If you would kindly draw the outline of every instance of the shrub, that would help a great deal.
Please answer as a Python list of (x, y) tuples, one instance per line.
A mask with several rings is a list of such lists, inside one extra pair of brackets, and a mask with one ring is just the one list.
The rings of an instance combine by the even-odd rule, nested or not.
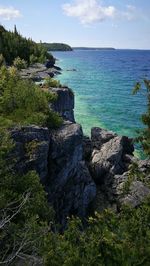
[(22, 70), (21, 69), (27, 68), (27, 62), (23, 59), (22, 59), (19, 57), (18, 57), (14, 59), (13, 64), (18, 70)]
[(0, 55), (0, 67), (3, 67), (1, 66), (6, 65), (5, 59), (3, 55), (1, 53)]
[(60, 81), (58, 81), (54, 79), (49, 77), (50, 78), (46, 78), (45, 81), (44, 85), (46, 85), (46, 87), (52, 87), (57, 88), (61, 87)]
[(3, 120), (12, 121), (12, 124), (16, 125), (18, 124), (22, 125), (35, 124), (41, 126), (57, 127), (61, 124), (62, 120), (59, 115), (50, 110), (49, 103), (54, 101), (57, 96), (47, 91), (46, 92), (32, 82), (28, 80), (22, 80), (18, 75), (15, 68), (10, 68), (9, 70), (4, 67), (0, 69), (0, 74), (1, 78), (0, 83), (0, 91), (1, 95), (0, 100), (0, 111), (1, 121)]
[(133, 91), (133, 94), (136, 94), (142, 87), (143, 84), (146, 89), (147, 93), (147, 110), (145, 114), (143, 114), (141, 118), (142, 122), (144, 125), (145, 126), (143, 130), (141, 130), (141, 131), (138, 138), (136, 140), (141, 143), (143, 150), (148, 157), (150, 157), (150, 80), (145, 79), (143, 82), (144, 83), (137, 83)]

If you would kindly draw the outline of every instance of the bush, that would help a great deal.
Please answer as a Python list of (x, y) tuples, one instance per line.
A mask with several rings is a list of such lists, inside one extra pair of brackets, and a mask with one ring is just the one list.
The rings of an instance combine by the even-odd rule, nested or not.
[(56, 127), (58, 126), (63, 122), (59, 115), (50, 110), (49, 103), (54, 101), (56, 99), (56, 95), (51, 93), (47, 91), (46, 92), (32, 82), (28, 80), (22, 80), (18, 75), (15, 68), (11, 68), (8, 70), (4, 67), (0, 69), (0, 74), (1, 78), (0, 83), (0, 95), (1, 93), (0, 102), (0, 112), (1, 120), (0, 118), (1, 124), (3, 120), (11, 121), (13, 125), (22, 125), (35, 124), (41, 126)]
[(49, 88), (52, 87), (57, 88), (61, 87), (60, 81), (58, 81), (54, 79), (49, 77), (50, 78), (46, 78), (45, 81), (44, 85)]
[(72, 217), (69, 221), (68, 229), (62, 234), (49, 234), (46, 239), (44, 254), (45, 264), (43, 265), (70, 266), (75, 265), (104, 266), (109, 265), (113, 266), (136, 265), (141, 265), (148, 266), (150, 258), (150, 228), (149, 224), (150, 216), (150, 199), (148, 199), (142, 206), (136, 209), (127, 207), (123, 208), (120, 214), (116, 214), (112, 211), (106, 210), (102, 213), (95, 213), (95, 216), (89, 218), (87, 222), (86, 228), (84, 228), (80, 219)]
[(19, 57), (18, 57), (14, 59), (13, 64), (18, 70), (24, 69), (27, 68), (27, 62), (23, 59), (22, 59)]
[(145, 126), (144, 129), (139, 132), (139, 136), (136, 140), (140, 143), (141, 143), (143, 150), (148, 157), (150, 158), (150, 80), (145, 79), (143, 82), (144, 83), (137, 83), (133, 91), (133, 94), (136, 94), (142, 87), (143, 84), (146, 89), (147, 93), (147, 110), (145, 114), (143, 114), (141, 118), (142, 122), (144, 125)]

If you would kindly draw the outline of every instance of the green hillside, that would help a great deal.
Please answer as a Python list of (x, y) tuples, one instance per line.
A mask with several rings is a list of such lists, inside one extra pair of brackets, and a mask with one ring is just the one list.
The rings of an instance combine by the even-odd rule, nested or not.
[(7, 64), (10, 65), (12, 64), (15, 58), (19, 57), (27, 62), (27, 64), (34, 63), (36, 62), (43, 63), (48, 59), (55, 63), (55, 60), (52, 55), (50, 55), (44, 47), (40, 44), (35, 43), (32, 39), (28, 39), (24, 37), (17, 31), (16, 26), (14, 27), (14, 31), (7, 31), (1, 24), (0, 26), (0, 54), (2, 54)]
[(73, 50), (69, 45), (62, 43), (42, 43), (43, 46), (49, 51), (72, 51)]

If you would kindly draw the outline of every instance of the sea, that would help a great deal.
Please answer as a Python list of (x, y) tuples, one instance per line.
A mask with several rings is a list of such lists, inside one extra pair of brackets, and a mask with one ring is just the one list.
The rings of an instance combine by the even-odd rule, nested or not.
[(150, 51), (142, 50), (76, 50), (69, 52), (53, 52), (54, 57), (57, 58), (57, 65), (62, 68), (62, 74), (57, 76), (57, 79), (63, 84), (71, 88), (75, 94), (75, 121), (81, 124), (85, 135), (90, 136), (91, 128), (94, 127), (99, 127), (113, 131), (120, 135), (125, 135), (131, 137), (137, 136), (137, 131), (143, 127), (141, 120), (141, 116), (146, 110), (147, 103), (146, 92), (144, 86), (138, 94), (133, 95), (132, 92), (136, 82), (141, 82), (145, 79), (150, 79)]

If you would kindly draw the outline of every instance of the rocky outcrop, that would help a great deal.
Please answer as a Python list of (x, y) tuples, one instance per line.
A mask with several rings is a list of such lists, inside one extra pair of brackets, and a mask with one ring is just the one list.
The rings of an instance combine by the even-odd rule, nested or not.
[(51, 106), (53, 110), (57, 112), (62, 116), (64, 120), (69, 120), (67, 121), (75, 122), (74, 115), (74, 95), (72, 91), (72, 90), (67, 87), (62, 87), (60, 88), (51, 88), (50, 90), (55, 93), (57, 94), (57, 99), (53, 104), (52, 106)]
[(82, 130), (80, 125), (71, 123), (66, 121), (61, 128), (52, 132), (52, 139), (49, 156), (49, 177), (48, 181), (49, 195), (49, 201), (53, 203), (57, 212), (58, 220), (65, 224), (66, 216), (73, 214), (79, 215), (80, 217), (84, 217), (86, 213), (87, 208), (90, 202), (94, 199), (96, 192), (96, 188), (95, 184), (92, 179), (83, 159), (83, 150), (82, 143), (83, 135)]
[(45, 187), (48, 194), (49, 203), (53, 206), (56, 212), (56, 218), (62, 225), (64, 229), (67, 216), (74, 214), (78, 215), (83, 218), (86, 214), (89, 205), (96, 195), (96, 186), (83, 159), (83, 149), (82, 145), (83, 137), (82, 129), (80, 125), (66, 121), (59, 129), (50, 131), (46, 128), (44, 128), (33, 126), (16, 128), (11, 131), (11, 135), (15, 142), (15, 147), (12, 156), (16, 159), (15, 170), (21, 174), (23, 174), (31, 170), (35, 170), (39, 175), (41, 181)]
[(92, 173), (93, 177), (97, 183), (104, 183), (107, 176), (111, 175), (120, 174), (126, 171), (127, 169), (127, 163), (124, 158), (126, 154), (132, 154), (134, 150), (134, 148), (131, 140), (126, 137), (121, 137), (111, 132), (97, 128), (93, 128), (91, 132), (91, 137), (93, 150), (91, 156), (90, 168)]
[(119, 203), (124, 204), (128, 204), (134, 207), (138, 206), (149, 194), (150, 196), (150, 188), (147, 186), (150, 180), (150, 160), (140, 160), (134, 157), (133, 156), (132, 161), (137, 169), (137, 173), (131, 176), (133, 177), (131, 179), (130, 171), (125, 172), (121, 175), (115, 175), (112, 180), (112, 187), (113, 197), (116, 198)]
[(150, 190), (143, 182), (139, 181), (133, 181), (130, 186), (129, 191), (125, 196), (120, 199), (121, 204), (125, 204), (129, 205), (133, 207), (135, 207), (139, 206), (144, 199), (146, 199), (146, 197), (150, 196)]
[[(150, 177), (150, 160), (143, 161), (139, 160), (133, 156), (134, 146), (133, 148), (132, 140), (127, 137), (123, 136), (118, 136), (115, 133), (98, 128), (93, 128), (91, 131), (91, 142), (84, 140), (87, 144), (84, 153), (86, 155), (88, 150), (88, 163), (90, 170), (90, 172), (97, 185), (97, 196), (95, 204), (99, 210), (109, 207), (117, 209), (120, 204), (129, 204), (134, 207), (138, 205), (150, 194), (150, 190), (147, 186), (146, 183)], [(132, 163), (137, 164), (139, 173), (144, 174), (144, 182), (138, 179), (138, 174), (131, 181), (129, 175), (130, 177), (129, 167)], [(90, 157), (89, 154), (90, 149), (91, 150)]]
[(22, 69), (20, 72), (21, 77), (25, 79), (30, 79), (34, 81), (34, 82), (38, 82), (42, 81), (46, 78), (53, 77), (56, 75), (61, 74), (61, 70), (60, 68), (56, 66), (52, 66), (51, 68), (48, 68), (42, 64), (38, 63), (35, 64), (31, 66), (26, 69)]
[(114, 132), (103, 129), (98, 127), (95, 127), (91, 129), (91, 138), (92, 144), (94, 149), (100, 149), (103, 144), (116, 137), (117, 137), (117, 133), (116, 135)]
[(15, 142), (15, 148), (14, 148), (12, 156), (16, 159), (15, 169), (21, 174), (27, 173), (30, 170), (36, 170), (36, 171), (39, 175), (41, 181), (43, 184), (46, 180), (48, 173), (48, 165), (47, 161), (49, 152), (50, 140), (50, 136), (48, 128), (44, 128), (36, 126), (27, 126), (25, 127), (15, 128), (11, 131), (11, 135), (13, 139)]

